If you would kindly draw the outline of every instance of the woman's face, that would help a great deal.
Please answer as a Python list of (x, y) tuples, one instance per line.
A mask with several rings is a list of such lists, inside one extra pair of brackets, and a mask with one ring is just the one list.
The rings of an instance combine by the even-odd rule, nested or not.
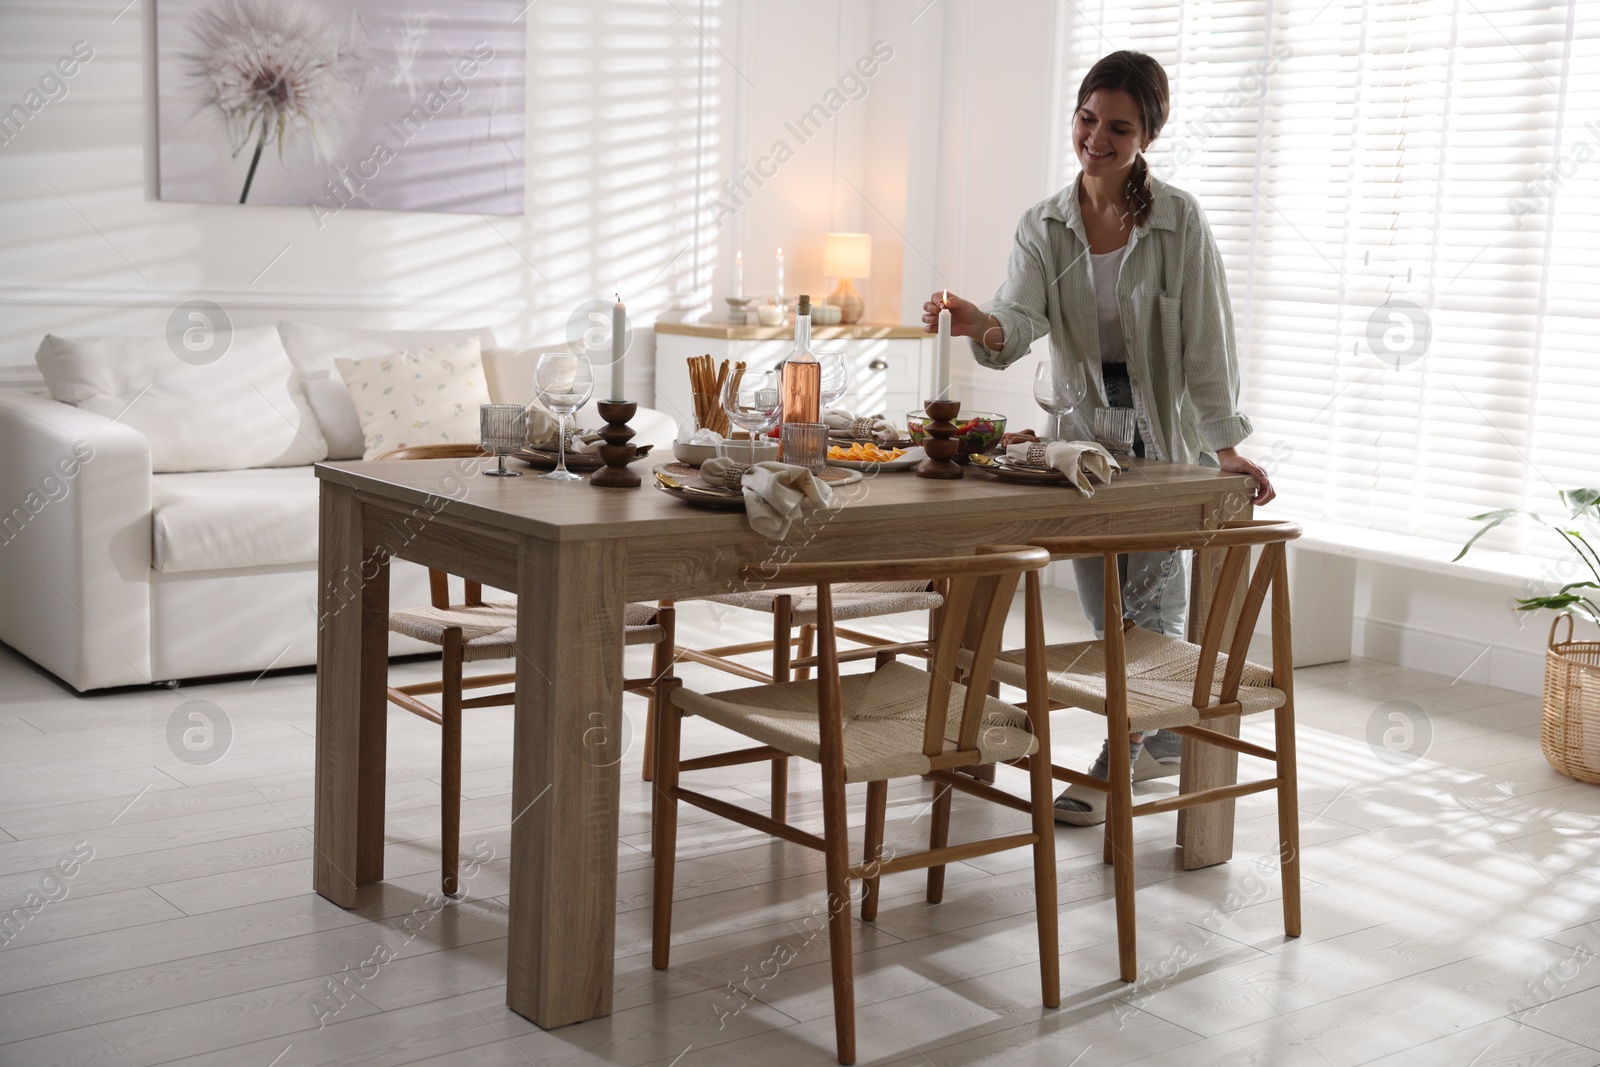
[(1083, 172), (1090, 177), (1113, 176), (1130, 168), (1142, 144), (1143, 132), (1138, 105), (1130, 94), (1121, 90), (1096, 90), (1086, 98), (1076, 112), (1073, 130), (1074, 149)]

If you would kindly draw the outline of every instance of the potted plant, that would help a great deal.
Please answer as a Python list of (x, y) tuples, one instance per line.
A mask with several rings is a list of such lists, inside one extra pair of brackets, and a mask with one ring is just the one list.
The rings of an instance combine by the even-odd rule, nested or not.
[[(1600, 521), (1600, 489), (1561, 490), (1560, 496), (1568, 511), (1567, 522), (1553, 522), (1542, 516), (1513, 509), (1500, 509), (1472, 517), (1482, 525), (1454, 558), (1459, 561), (1481, 537), (1514, 515), (1525, 514), (1564, 538), (1588, 571), (1591, 578), (1565, 584), (1555, 593), (1516, 598), (1517, 611), (1549, 610), (1557, 613), (1548, 638), (1541, 727), (1541, 748), (1547, 760), (1558, 771), (1577, 780), (1600, 784), (1600, 641), (1572, 641), (1574, 616), (1600, 626), (1600, 550), (1590, 543), (1578, 523)], [(1566, 639), (1558, 642), (1555, 633), (1563, 618), (1567, 623)]]

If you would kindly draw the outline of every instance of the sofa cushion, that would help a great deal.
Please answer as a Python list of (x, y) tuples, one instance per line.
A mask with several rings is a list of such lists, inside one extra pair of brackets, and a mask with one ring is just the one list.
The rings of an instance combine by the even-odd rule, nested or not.
[(485, 349), (496, 344), (490, 328), (450, 330), (352, 330), (284, 321), (277, 327), (328, 443), (330, 459), (362, 458), (365, 438), (353, 402), (334, 362), (338, 358), (357, 360), (387, 355), (400, 350), (435, 347), (475, 337)]
[(167, 336), (69, 338), (46, 335), (35, 359), (54, 399), (112, 419), (141, 432), (149, 442), (153, 473), (301, 466), (327, 458), (327, 444), (276, 329), (270, 327), (234, 330), (222, 358), (197, 364), (178, 357)]
[(319, 490), (312, 466), (235, 471), (158, 474), (152, 477), (152, 567), (164, 573), (237, 569), (314, 562), (318, 551)]
[(336, 365), (351, 395), (364, 436), (363, 458), (369, 460), (396, 448), (446, 444), (477, 444), (480, 439), (480, 406), (490, 402), (476, 337), (434, 348), (411, 349), (363, 360), (336, 359)]

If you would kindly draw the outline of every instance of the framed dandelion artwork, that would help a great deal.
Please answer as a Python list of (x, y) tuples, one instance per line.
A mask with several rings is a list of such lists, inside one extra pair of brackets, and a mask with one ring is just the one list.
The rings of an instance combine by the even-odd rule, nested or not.
[(382, 209), (507, 215), (523, 212), (526, 33), (523, 0), (187, 0), (156, 0), (159, 199), (258, 205), (291, 205), (309, 211), (319, 228), (346, 209)]

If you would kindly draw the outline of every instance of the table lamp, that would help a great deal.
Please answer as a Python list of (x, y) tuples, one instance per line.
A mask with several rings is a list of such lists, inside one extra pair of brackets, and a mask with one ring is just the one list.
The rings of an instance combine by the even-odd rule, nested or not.
[(828, 233), (825, 238), (823, 264), (824, 274), (838, 278), (837, 286), (828, 298), (829, 302), (841, 308), (841, 323), (850, 324), (858, 322), (864, 313), (864, 301), (854, 286), (853, 280), (870, 278), (871, 262), (871, 235), (864, 233)]

